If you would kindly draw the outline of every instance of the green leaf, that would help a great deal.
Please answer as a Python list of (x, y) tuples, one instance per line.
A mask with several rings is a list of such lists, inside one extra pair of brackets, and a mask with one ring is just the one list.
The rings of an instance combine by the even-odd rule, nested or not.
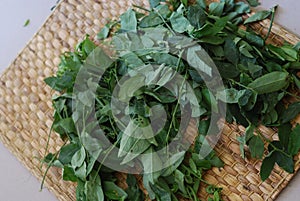
[(298, 89), (300, 90), (300, 80), (296, 75), (292, 75), (294, 82)]
[(160, 186), (160, 185), (157, 184), (153, 185), (155, 184), (150, 184), (151, 188), (155, 194), (155, 197), (157, 201), (172, 201), (171, 194), (170, 192)]
[(214, 3), (210, 3), (209, 6), (209, 12), (211, 15), (220, 16), (223, 14), (223, 10), (225, 5), (225, 2), (212, 2)]
[(279, 126), (278, 130), (278, 134), (280, 142), (283, 148), (284, 147), (286, 149), (288, 148), (290, 137), (290, 135), (292, 131), (292, 125), (289, 123), (285, 123), (287, 124), (283, 124)]
[(109, 35), (110, 32), (113, 26), (114, 27), (117, 23), (116, 21), (112, 21), (108, 23), (100, 30), (100, 31), (97, 35), (97, 39), (100, 40), (106, 39)]
[(260, 176), (263, 182), (264, 181), (270, 176), (270, 175), (274, 167), (276, 160), (276, 155), (272, 153), (275, 153), (273, 152), (272, 152), (267, 155), (269, 156), (266, 156), (262, 162), (262, 164), (260, 170)]
[(267, 10), (262, 10), (264, 11), (259, 11), (254, 14), (244, 21), (244, 24), (247, 24), (263, 20), (270, 16), (272, 12), (270, 11), (272, 10), (265, 11)]
[(71, 160), (72, 167), (74, 168), (82, 166), (82, 164), (83, 164), (85, 160), (86, 154), (84, 147), (82, 146), (73, 156)]
[(187, 16), (187, 18), (193, 27), (194, 26), (195, 28), (199, 28), (205, 24), (207, 17), (204, 11), (201, 6), (197, 5), (193, 5), (188, 7)]
[(30, 19), (27, 19), (24, 24), (23, 27), (27, 27), (30, 23)]
[(200, 46), (193, 46), (195, 47), (188, 48), (187, 53), (187, 60), (189, 64), (193, 67), (195, 67), (198, 71), (198, 69), (205, 73), (206, 74), (210, 76), (212, 76), (212, 69), (208, 64), (207, 62), (204, 62), (208, 59), (204, 57), (207, 55), (204, 51)]
[(164, 164), (163, 166), (167, 168), (163, 170), (162, 176), (168, 176), (172, 174), (179, 166), (182, 162), (184, 158), (185, 152), (183, 151), (178, 153), (177, 153), (173, 155), (169, 158), (168, 159)]
[(128, 184), (128, 188), (125, 190), (128, 196), (127, 199), (131, 201), (139, 201), (144, 200), (144, 193), (140, 190), (138, 185), (137, 184), (136, 178), (133, 175), (129, 174), (127, 176), (126, 183)]
[(261, 4), (257, 1), (259, 0), (247, 0), (247, 2), (248, 2), (250, 6), (255, 7)]
[(256, 79), (247, 86), (251, 88), (259, 94), (269, 93), (281, 90), (282, 89), (287, 86), (288, 82), (289, 73), (285, 72), (273, 72), (266, 74)]
[(281, 152), (276, 151), (275, 153), (274, 151), (274, 153), (276, 157), (276, 163), (283, 169), (289, 173), (293, 173), (294, 171), (294, 162), (292, 157), (290, 156), (286, 156), (288, 155), (284, 154)]
[(264, 144), (261, 138), (260, 137), (255, 135), (255, 136), (252, 137), (249, 142), (249, 147), (251, 155), (254, 158), (260, 158), (258, 159), (262, 158), (264, 151)]
[(116, 200), (121, 201), (125, 201), (126, 197), (127, 199), (127, 194), (124, 190), (119, 187), (113, 182), (109, 181), (105, 181), (104, 183), (103, 181), (103, 187), (104, 193), (106, 197), (106, 199)]
[(139, 22), (139, 26), (142, 28), (152, 27), (157, 26), (163, 23), (163, 21), (159, 15), (157, 13), (151, 12), (150, 14), (146, 16)]
[(175, 180), (175, 181), (177, 184), (180, 191), (185, 194), (187, 193), (184, 183), (184, 180), (185, 176), (180, 170), (176, 169), (175, 172), (175, 176), (174, 174)]
[(199, 42), (207, 43), (210, 44), (215, 45), (219, 45), (223, 43), (224, 43), (224, 39), (220, 37), (216, 36), (204, 36), (203, 38), (202, 36), (200, 40), (199, 38)]
[(282, 123), (286, 123), (292, 120), (298, 115), (300, 114), (300, 102), (297, 102), (290, 104), (286, 110), (285, 110), (280, 118), (280, 119)]
[(72, 167), (68, 166), (64, 166), (63, 171), (63, 180), (68, 181), (76, 182), (78, 180), (76, 175), (75, 174), (74, 169)]
[(80, 178), (82, 181), (85, 181), (87, 176), (87, 166), (85, 162), (84, 162), (82, 166), (78, 168), (75, 172), (76, 177)]
[(71, 163), (71, 162), (73, 155), (81, 148), (76, 144), (67, 144), (69, 145), (65, 145), (61, 148), (60, 153), (58, 159), (61, 163), (65, 165)]
[(136, 32), (137, 28), (137, 22), (136, 13), (131, 9), (128, 10), (120, 16), (121, 22), (121, 29), (127, 31), (132, 31)]
[(149, 1), (151, 8), (154, 8), (160, 4), (160, 2), (165, 2), (165, 0), (149, 0)]
[(288, 146), (288, 150), (289, 154), (293, 155), (292, 156), (296, 155), (299, 151), (300, 147), (300, 126), (298, 123), (297, 126), (294, 128), (293, 129), (291, 133), (290, 132), (290, 137)]
[(177, 12), (175, 12), (171, 15), (170, 20), (170, 22), (172, 26), (173, 30), (179, 33), (182, 33), (188, 30), (189, 27), (191, 26), (187, 18), (186, 18), (181, 14)]
[(235, 65), (237, 65), (239, 60), (239, 53), (237, 48), (236, 45), (232, 39), (228, 38), (226, 38), (224, 47), (224, 51), (226, 59)]
[(86, 201), (105, 201), (104, 196), (101, 184), (100, 177), (99, 175), (94, 175), (93, 173), (93, 176), (96, 176), (96, 180), (94, 181), (88, 181), (85, 183), (84, 190), (86, 197)]
[(241, 90), (239, 91), (234, 88), (229, 88), (231, 89), (226, 89), (222, 91), (218, 91), (216, 95), (216, 99), (219, 100), (220, 100), (227, 103), (238, 103), (239, 99), (243, 96), (246, 90)]

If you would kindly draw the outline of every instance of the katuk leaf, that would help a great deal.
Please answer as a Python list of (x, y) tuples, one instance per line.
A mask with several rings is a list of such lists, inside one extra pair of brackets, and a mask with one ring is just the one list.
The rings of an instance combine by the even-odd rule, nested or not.
[(260, 176), (262, 180), (263, 181), (264, 181), (268, 178), (272, 171), (274, 167), (276, 161), (276, 157), (274, 153), (273, 155), (274, 152), (272, 152), (267, 156), (265, 157), (262, 163), (260, 170)]
[(282, 123), (286, 123), (292, 120), (298, 115), (300, 114), (300, 102), (297, 102), (290, 104), (288, 107), (283, 113), (281, 117), (281, 119), (280, 117)]
[(288, 146), (288, 150), (289, 154), (291, 154), (293, 156), (299, 152), (300, 146), (300, 124), (296, 124), (298, 125), (294, 128), (290, 134), (290, 137)]
[(131, 9), (128, 10), (120, 16), (121, 22), (121, 29), (127, 31), (134, 31), (134, 33), (137, 29), (137, 22), (136, 13)]
[(265, 11), (267, 10), (262, 10), (264, 11), (259, 11), (257, 12), (253, 15), (244, 21), (244, 24), (247, 24), (255, 22), (266, 19), (266, 18), (270, 16), (272, 12), (270, 11), (272, 10)]
[(285, 72), (280, 72), (276, 71), (278, 72), (272, 72), (264, 75), (256, 79), (247, 86), (250, 88), (251, 88), (259, 94), (269, 93), (281, 90), (282, 89), (288, 85), (289, 81), (288, 82), (289, 73)]
[(82, 146), (73, 156), (71, 160), (71, 163), (73, 168), (80, 167), (84, 162), (86, 155), (86, 153), (84, 147)]
[(251, 154), (252, 157), (255, 158), (262, 158), (264, 150), (264, 144), (261, 138), (260, 137), (255, 135), (255, 136), (252, 137), (249, 142), (249, 147)]

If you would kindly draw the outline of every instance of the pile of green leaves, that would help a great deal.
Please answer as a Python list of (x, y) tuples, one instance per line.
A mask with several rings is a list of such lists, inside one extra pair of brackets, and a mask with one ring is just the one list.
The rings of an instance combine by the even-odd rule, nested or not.
[[(166, 4), (160, 0), (150, 0), (151, 10), (145, 10), (146, 14), (130, 9), (120, 16), (120, 20), (108, 23), (98, 34), (99, 41), (108, 38), (114, 27), (113, 40), (119, 58), (111, 62), (105, 54), (95, 57), (93, 63), (110, 63), (100, 81), (96, 82), (87, 81), (87, 86), (97, 86), (96, 94), (89, 90), (82, 91), (74, 97), (73, 90), (77, 74), (89, 56), (94, 53), (97, 47), (88, 37), (77, 46), (75, 52), (68, 52), (63, 55), (56, 76), (46, 78), (45, 82), (60, 94), (53, 97), (53, 106), (55, 110), (52, 129), (59, 134), (66, 142), (57, 153), (49, 153), (44, 160), (48, 165), (63, 168), (63, 180), (72, 181), (78, 184), (76, 193), (77, 201), (114, 200), (144, 200), (146, 196), (153, 200), (172, 201), (182, 197), (192, 200), (199, 200), (197, 193), (202, 182), (207, 184), (207, 193), (211, 195), (209, 200), (221, 200), (220, 195), (221, 189), (207, 183), (202, 177), (204, 171), (214, 166), (221, 168), (223, 164), (213, 151), (203, 159), (198, 155), (210, 122), (210, 115), (217, 112), (216, 105), (221, 102), (226, 102), (228, 108), (226, 118), (228, 122), (236, 122), (246, 127), (246, 133), (237, 139), (240, 143), (242, 157), (245, 157), (244, 147), (248, 146), (252, 157), (263, 159), (261, 170), (261, 179), (267, 179), (276, 163), (290, 174), (294, 171), (293, 157), (300, 150), (300, 125), (292, 125), (291, 121), (300, 113), (300, 101), (287, 106), (283, 100), (288, 96), (296, 96), (289, 92), (299, 90), (300, 82), (297, 72), (300, 68), (299, 55), (300, 45), (293, 46), (286, 44), (280, 47), (265, 43), (264, 39), (247, 27), (247, 25), (274, 15), (275, 9), (257, 13), (244, 21), (243, 14), (250, 12), (248, 4), (231, 0), (223, 0), (207, 5), (201, 0), (192, 5), (188, 5), (187, 1), (173, 1)], [(196, 96), (194, 100), (189, 100), (191, 105), (185, 105), (187, 94), (183, 93), (182, 87), (173, 86), (174, 92), (150, 83), (133, 93), (127, 113), (136, 125), (128, 125), (129, 133), (134, 133), (137, 127), (141, 128), (141, 135), (147, 135), (142, 128), (164, 115), (168, 116), (164, 126), (154, 138), (128, 140), (129, 136), (119, 129), (114, 119), (110, 103), (113, 92), (123, 75), (133, 74), (138, 67), (148, 67), (154, 65), (165, 66), (181, 74), (191, 86)], [(112, 150), (101, 141), (103, 134), (113, 145), (126, 152), (118, 153), (115, 158), (122, 164), (130, 166), (138, 159), (126, 154), (133, 150), (135, 154), (151, 153), (148, 158), (142, 158), (139, 163), (146, 172), (156, 169), (166, 163), (173, 165), (159, 171), (143, 175), (143, 184), (149, 194), (145, 195), (138, 187), (134, 176), (128, 175), (127, 182), (128, 188), (124, 190), (117, 186), (115, 172), (98, 161), (99, 156), (107, 154)], [(168, 51), (168, 46), (176, 46), (178, 52), (189, 51), (192, 47), (193, 41), (202, 46), (214, 61), (227, 89), (214, 94), (208, 89), (203, 80), (189, 64), (172, 51)], [(198, 134), (192, 147), (186, 152), (179, 147), (165, 154), (170, 154), (169, 161), (162, 161), (156, 152), (173, 140), (181, 141), (185, 138), (184, 131), (180, 131), (181, 112), (190, 108), (196, 100), (200, 109), (193, 111), (193, 116), (200, 119)], [(87, 112), (80, 116), (73, 109), (74, 99), (82, 100), (76, 105), (85, 112), (93, 104), (86, 98), (91, 92), (95, 100), (97, 123), (103, 131), (100, 131), (94, 123), (82, 125), (81, 121), (89, 119), (93, 113)], [(273, 141), (265, 137), (257, 128), (260, 124), (274, 128), (278, 128), (279, 140)], [(182, 41), (180, 37), (175, 40), (168, 37), (178, 33), (185, 35), (192, 40)], [(160, 83), (165, 83), (173, 79), (173, 73), (164, 72), (169, 76), (161, 77)], [(138, 84), (139, 80), (132, 80), (122, 86), (129, 87)], [(153, 74), (144, 73), (145, 80), (154, 80)], [(189, 55), (188, 59), (194, 60), (200, 56), (195, 53)], [(210, 66), (206, 66), (202, 71), (208, 74)], [(163, 68), (159, 68), (154, 71), (160, 75)], [(268, 143), (268, 150), (264, 150), (264, 143)], [(240, 25), (245, 25), (246, 29), (239, 28)], [(175, 136), (179, 132), (183, 133), (179, 136)], [(149, 108), (156, 108), (155, 112)], [(78, 129), (79, 125), (85, 129)], [(83, 143), (83, 139), (90, 143)], [(165, 40), (164, 44), (158, 43)], [(163, 106), (163, 111), (158, 105)]]

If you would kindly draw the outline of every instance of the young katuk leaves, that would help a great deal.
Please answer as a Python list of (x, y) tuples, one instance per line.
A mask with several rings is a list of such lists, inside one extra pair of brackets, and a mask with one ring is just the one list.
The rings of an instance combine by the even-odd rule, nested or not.
[(255, 135), (250, 139), (249, 143), (249, 147), (251, 155), (251, 157), (256, 158), (260, 158), (258, 159), (262, 158), (264, 151), (264, 143), (260, 137), (256, 135)]
[(74, 169), (81, 166), (83, 163), (86, 157), (85, 147), (84, 149), (83, 145), (72, 157), (71, 162), (72, 166)]
[(260, 176), (262, 180), (263, 181), (264, 181), (268, 178), (272, 171), (276, 161), (276, 154), (274, 154), (274, 151), (268, 154), (268, 156), (266, 156), (262, 162), (262, 164), (260, 170)]
[(267, 10), (262, 10), (264, 11), (259, 11), (257, 12), (253, 15), (244, 21), (244, 24), (247, 24), (255, 22), (266, 19), (266, 18), (270, 16), (272, 12), (271, 10), (265, 11)]
[(209, 14), (217, 16), (221, 16), (222, 15), (225, 4), (225, 2), (214, 2), (210, 4), (209, 5)]
[(261, 4), (257, 1), (259, 0), (247, 0), (247, 2), (248, 2), (250, 6), (255, 7)]
[(290, 137), (292, 130), (292, 125), (289, 123), (285, 123), (287, 124), (281, 124), (283, 125), (279, 126), (278, 130), (278, 134), (280, 142), (283, 148), (287, 150), (288, 148), (289, 143), (291, 136)]
[(241, 90), (239, 91), (234, 88), (229, 88), (231, 89), (226, 89), (222, 91), (218, 91), (216, 95), (216, 99), (219, 100), (220, 100), (227, 103), (238, 103), (239, 99), (243, 96), (246, 91), (247, 90)]
[(126, 192), (115, 184), (114, 182), (108, 181), (104, 181), (103, 184), (103, 190), (106, 197), (107, 198), (113, 200), (124, 201), (128, 196)]
[(281, 90), (287, 86), (289, 82), (288, 77), (289, 79), (289, 73), (285, 72), (281, 72), (275, 71), (277, 72), (272, 72), (264, 75), (256, 79), (247, 86), (252, 89), (258, 93), (259, 94), (269, 93)]
[(280, 118), (280, 119), (282, 123), (286, 123), (292, 120), (298, 115), (300, 114), (300, 102), (297, 102), (290, 104), (286, 110), (285, 110)]
[(284, 152), (275, 151), (274, 153), (276, 158), (276, 163), (283, 169), (289, 173), (293, 173), (294, 171), (294, 162), (292, 156), (289, 155)]
[(128, 10), (120, 16), (121, 22), (121, 29), (125, 31), (134, 31), (134, 33), (137, 29), (137, 20), (135, 11), (134, 11), (131, 9)]
[(288, 153), (293, 156), (299, 152), (300, 146), (300, 126), (298, 123), (295, 128), (294, 128), (290, 134), (290, 137), (288, 147)]
[(192, 5), (188, 7), (187, 14), (187, 18), (191, 24), (193, 26), (197, 29), (201, 28), (205, 23), (207, 18), (207, 16), (201, 6), (197, 5)]
[(236, 46), (236, 45), (232, 39), (228, 38), (226, 38), (224, 47), (224, 51), (226, 59), (235, 65), (237, 65), (239, 61), (239, 52)]
[(101, 184), (100, 176), (93, 172), (90, 177), (90, 180), (85, 182), (84, 188), (84, 192), (86, 196), (86, 201), (104, 201), (104, 195), (103, 190)]
[(170, 20), (170, 22), (172, 26), (173, 30), (179, 33), (182, 33), (186, 31), (192, 27), (190, 24), (190, 23), (186, 17), (184, 17), (184, 15), (180, 13), (176, 12), (175, 12), (171, 15)]

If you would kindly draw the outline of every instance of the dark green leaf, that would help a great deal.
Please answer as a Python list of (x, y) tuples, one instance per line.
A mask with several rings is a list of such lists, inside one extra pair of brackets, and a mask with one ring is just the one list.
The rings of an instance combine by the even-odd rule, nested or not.
[(69, 144), (64, 146), (63, 146), (60, 151), (59, 158), (58, 158), (61, 163), (65, 165), (66, 164), (72, 163), (71, 162), (73, 155), (81, 148), (76, 144)]
[(76, 182), (78, 180), (76, 176), (73, 168), (68, 166), (64, 166), (63, 171), (63, 180), (68, 181)]
[(239, 60), (239, 53), (237, 48), (236, 45), (232, 39), (228, 38), (226, 38), (225, 43), (224, 50), (225, 56), (227, 59), (229, 61), (235, 65), (237, 65)]
[(282, 124), (284, 125), (279, 126), (278, 130), (278, 134), (280, 142), (283, 148), (284, 147), (286, 149), (288, 148), (290, 136), (292, 129), (292, 125), (288, 123), (286, 124)]
[(251, 154), (252, 157), (255, 158), (262, 158), (264, 150), (264, 144), (260, 137), (255, 135), (255, 136), (252, 137), (249, 142), (249, 147)]
[(286, 110), (285, 110), (280, 118), (280, 119), (282, 123), (286, 123), (292, 120), (298, 115), (300, 114), (300, 102), (297, 102), (290, 104)]
[(289, 142), (288, 147), (288, 151), (292, 156), (296, 155), (299, 151), (300, 147), (300, 126), (298, 123), (297, 126), (294, 128), (293, 129), (291, 133), (290, 134)]
[(263, 181), (264, 181), (268, 178), (272, 171), (276, 161), (276, 155), (272, 153), (274, 153), (275, 152), (271, 152), (268, 156), (265, 157), (262, 163), (260, 171), (260, 176), (262, 180)]
[(292, 157), (282, 153), (283, 152), (274, 152), (274, 153), (276, 156), (276, 163), (282, 168), (289, 173), (293, 173), (294, 171), (294, 162)]
[(200, 28), (201, 26), (205, 24), (207, 17), (204, 10), (203, 10), (201, 6), (197, 5), (191, 5), (193, 6), (189, 6), (187, 13), (187, 18), (193, 27), (194, 26), (196, 28)]

